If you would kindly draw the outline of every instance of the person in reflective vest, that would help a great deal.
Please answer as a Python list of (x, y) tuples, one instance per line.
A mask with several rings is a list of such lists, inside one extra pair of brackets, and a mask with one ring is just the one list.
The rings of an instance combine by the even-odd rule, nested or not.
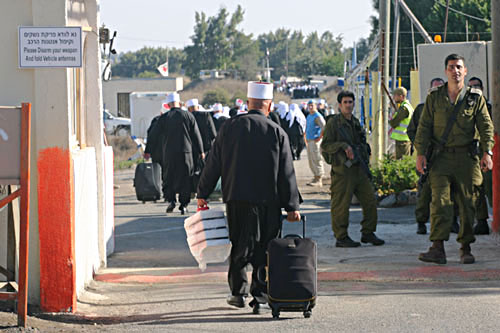
[(391, 139), (395, 140), (396, 148), (396, 159), (400, 159), (406, 155), (411, 155), (411, 142), (407, 134), (407, 129), (413, 113), (413, 107), (406, 98), (407, 94), (407, 90), (403, 87), (399, 87), (394, 90), (393, 95), (394, 100), (398, 105), (398, 109), (389, 123), (392, 128)]

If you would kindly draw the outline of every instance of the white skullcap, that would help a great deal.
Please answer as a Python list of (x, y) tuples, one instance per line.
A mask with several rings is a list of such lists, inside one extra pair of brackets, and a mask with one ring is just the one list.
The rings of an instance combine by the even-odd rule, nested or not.
[(236, 99), (235, 102), (235, 106), (239, 107), (243, 106), (244, 103), (242, 99)]
[(197, 106), (199, 105), (198, 100), (199, 99), (191, 99), (187, 101), (186, 104), (187, 107), (192, 107)]
[(218, 103), (214, 104), (214, 105), (212, 109), (214, 110), (212, 111), (222, 111), (223, 109), (223, 107), (221, 103)]
[(326, 100), (325, 102), (325, 99), (320, 99), (318, 102), (318, 104), (325, 104)]
[(180, 97), (178, 93), (174, 92), (167, 95), (166, 102), (169, 103), (176, 102), (180, 102)]
[(250, 98), (258, 99), (271, 100), (273, 99), (273, 86), (271, 83), (261, 82), (250, 81), (249, 83), (248, 81), (248, 88), (247, 97)]

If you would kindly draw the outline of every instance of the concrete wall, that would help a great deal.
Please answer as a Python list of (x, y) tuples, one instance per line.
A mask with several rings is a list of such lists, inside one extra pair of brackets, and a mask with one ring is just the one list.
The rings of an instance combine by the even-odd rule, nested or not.
[[(106, 247), (111, 236), (106, 237), (104, 231), (112, 229), (112, 213), (108, 207), (105, 215), (105, 207), (112, 198), (112, 192), (109, 188), (111, 180), (105, 178), (105, 161), (109, 165), (110, 155), (103, 146), (102, 100), (99, 64), (100, 56), (98, 41), (99, 13), (99, 0), (0, 0), (0, 44), (3, 48), (0, 70), (0, 105), (19, 105), (23, 102), (32, 102), (32, 133), (30, 227), (29, 285), (28, 302), (32, 304), (40, 304), (44, 311), (75, 311), (76, 295), (92, 277), (93, 270), (106, 263)], [(72, 69), (56, 68), (18, 69), (18, 26), (82, 26), (83, 47), (82, 120), (84, 124), (84, 141), (78, 145), (72, 132), (72, 102), (70, 87)], [(0, 215), (0, 231), (5, 230), (6, 220)], [(3, 241), (0, 245), (0, 254), (4, 249), (5, 245)]]
[(72, 153), (74, 176), (75, 210), (75, 252), (76, 274), (76, 291), (78, 295), (93, 278), (93, 274), (100, 266), (100, 261), (98, 247), (98, 213), (97, 190), (97, 178), (96, 157), (94, 148), (86, 148)]
[(118, 93), (146, 92), (151, 91), (179, 91), (183, 89), (183, 78), (181, 77), (173, 78), (175, 77), (166, 77), (168, 78), (150, 79), (113, 79), (109, 81), (103, 82), (103, 100), (105, 108), (114, 115), (117, 116), (118, 104), (117, 106)]
[(439, 77), (446, 81), (445, 68), (444, 62), (446, 57), (450, 54), (455, 53), (464, 56), (468, 73), (465, 79), (466, 84), (470, 77), (478, 77), (483, 81), (485, 97), (489, 98), (489, 76), (487, 63), (488, 63), (487, 42), (458, 42), (456, 43), (422, 44), (418, 45), (418, 57), (420, 84), (420, 101), (424, 102), (430, 86), (430, 82), (434, 77)]

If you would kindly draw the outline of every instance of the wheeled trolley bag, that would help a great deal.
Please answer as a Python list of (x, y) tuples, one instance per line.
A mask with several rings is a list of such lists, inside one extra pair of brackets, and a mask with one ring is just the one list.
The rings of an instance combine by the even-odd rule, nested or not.
[(161, 166), (157, 163), (141, 163), (136, 166), (134, 180), (134, 184), (136, 195), (138, 200), (144, 203), (147, 201), (156, 201), (161, 199)]
[(267, 277), (268, 301), (272, 311), (273, 318), (279, 318), (281, 311), (303, 312), (304, 317), (309, 318), (312, 313), (312, 309), (315, 305), (317, 296), (317, 246), (315, 241), (305, 237), (305, 231), (306, 217), (303, 215), (301, 219), (303, 226), (303, 237), (293, 234), (280, 238), (274, 239), (268, 243), (267, 258)]

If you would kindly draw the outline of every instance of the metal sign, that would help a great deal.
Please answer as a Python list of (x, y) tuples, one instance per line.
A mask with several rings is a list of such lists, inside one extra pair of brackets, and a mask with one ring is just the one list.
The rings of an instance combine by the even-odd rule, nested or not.
[(26, 68), (66, 67), (82, 67), (82, 31), (81, 27), (19, 27), (19, 68)]
[(0, 107), (0, 185), (7, 185), (9, 184), (16, 185), (20, 184), (20, 173), (21, 121), (21, 109), (13, 107)]

